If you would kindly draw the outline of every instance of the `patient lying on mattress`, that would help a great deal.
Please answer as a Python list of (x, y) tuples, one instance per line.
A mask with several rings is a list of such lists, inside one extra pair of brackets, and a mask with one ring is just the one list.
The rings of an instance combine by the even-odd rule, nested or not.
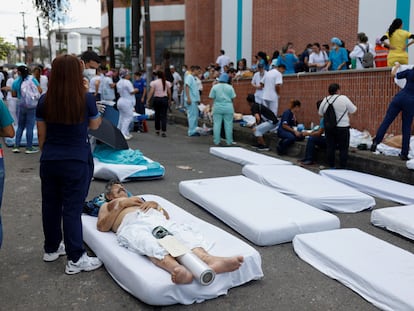
[(173, 257), (158, 243), (156, 238), (152, 234), (152, 230), (159, 226), (166, 228), (175, 238), (191, 250), (199, 258), (209, 266), (216, 273), (230, 272), (236, 270), (240, 267), (244, 260), (243, 256), (227, 257), (219, 257), (211, 255), (206, 251), (207, 243), (200, 232), (188, 225), (175, 223), (174, 221), (169, 220), (169, 216), (167, 211), (153, 201), (146, 202), (142, 199), (138, 197), (128, 197), (128, 193), (121, 183), (111, 181), (107, 186), (105, 195), (108, 202), (104, 203), (99, 210), (97, 226), (99, 231), (109, 231), (111, 230), (117, 234), (119, 244), (139, 254), (148, 256), (151, 261), (156, 265), (164, 269), (170, 273), (172, 281), (177, 284), (183, 284), (192, 282), (193, 276), (191, 272)]

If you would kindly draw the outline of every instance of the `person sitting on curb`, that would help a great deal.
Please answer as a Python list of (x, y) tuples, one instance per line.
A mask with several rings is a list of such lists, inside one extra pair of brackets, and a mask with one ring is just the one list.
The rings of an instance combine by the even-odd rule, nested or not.
[[(326, 139), (324, 133), (324, 120), (323, 116), (320, 120), (319, 126), (314, 128), (309, 131), (302, 131), (302, 135), (308, 138), (305, 151), (305, 158), (299, 161), (301, 165), (310, 165), (314, 164), (314, 159), (315, 147), (317, 146), (321, 148), (326, 148)], [(321, 104), (322, 100), (318, 100), (316, 104), (318, 111)]]
[(264, 105), (255, 102), (255, 97), (252, 93), (247, 96), (247, 100), (251, 108), (251, 114), (255, 117), (256, 121), (256, 125), (253, 129), (253, 133), (257, 140), (257, 144), (253, 146), (259, 151), (266, 151), (270, 150), (263, 137), (265, 133), (272, 131), (276, 129), (278, 125), (278, 119), (274, 113), (268, 108)]
[(296, 120), (295, 115), (300, 109), (302, 103), (298, 100), (291, 100), (290, 104), (290, 108), (284, 111), (282, 115), (279, 127), (277, 132), (280, 139), (277, 148), (277, 152), (280, 156), (286, 154), (288, 147), (296, 141), (303, 140), (304, 138), (301, 132), (297, 131), (294, 127), (297, 123)]
[(207, 243), (201, 234), (189, 225), (179, 224), (170, 219), (168, 212), (156, 202), (152, 201), (146, 201), (139, 197), (128, 197), (128, 193), (120, 182), (110, 182), (110, 186), (106, 187), (106, 198), (109, 202), (104, 203), (99, 210), (97, 228), (100, 231), (106, 232), (111, 230), (117, 234), (118, 242), (123, 246), (139, 254), (148, 256), (152, 263), (169, 272), (173, 283), (180, 284), (192, 283), (193, 275), (186, 267), (182, 265), (163, 248), (152, 234), (152, 230), (158, 226), (165, 227), (178, 240), (190, 249), (198, 257), (208, 265), (216, 274), (234, 271), (240, 267), (244, 260), (243, 256), (227, 257), (219, 257), (211, 255), (205, 250)]

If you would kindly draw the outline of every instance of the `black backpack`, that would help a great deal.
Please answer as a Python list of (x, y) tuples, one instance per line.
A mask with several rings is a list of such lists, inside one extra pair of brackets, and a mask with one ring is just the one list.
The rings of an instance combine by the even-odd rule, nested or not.
[(323, 116), (324, 118), (324, 125), (325, 131), (327, 131), (332, 130), (336, 128), (338, 123), (343, 117), (347, 111), (346, 109), (344, 113), (343, 113), (339, 120), (337, 120), (335, 110), (333, 106), (333, 104), (340, 95), (339, 95), (331, 102), (333, 103), (329, 102), (328, 98), (326, 98), (326, 104), (327, 102), (328, 106)]
[(369, 43), (367, 46), (366, 51), (362, 46), (358, 44), (358, 46), (363, 52), (364, 53), (362, 57), (360, 58), (359, 59), (363, 68), (373, 68), (374, 66), (374, 56), (369, 50)]

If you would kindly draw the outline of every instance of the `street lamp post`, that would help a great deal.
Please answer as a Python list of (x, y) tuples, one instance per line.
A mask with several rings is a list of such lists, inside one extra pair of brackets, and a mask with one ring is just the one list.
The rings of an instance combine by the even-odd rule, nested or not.
[(144, 4), (145, 24), (145, 41), (146, 61), (146, 65), (147, 93), (148, 95), (149, 89), (150, 80), (152, 76), (152, 71), (151, 50), (151, 38), (150, 19), (149, 0), (144, 0)]

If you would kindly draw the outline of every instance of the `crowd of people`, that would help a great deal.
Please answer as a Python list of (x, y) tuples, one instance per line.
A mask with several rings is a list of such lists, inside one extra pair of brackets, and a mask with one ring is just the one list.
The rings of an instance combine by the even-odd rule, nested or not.
[[(288, 43), (280, 51), (275, 51), (270, 59), (265, 52), (257, 52), (255, 63), (248, 69), (246, 59), (239, 59), (236, 69), (223, 49), (217, 59), (203, 71), (200, 66), (182, 66), (182, 77), (173, 65), (155, 68), (152, 78), (141, 72), (132, 72), (127, 69), (110, 69), (102, 64), (102, 59), (93, 51), (85, 51), (80, 58), (70, 55), (62, 55), (55, 58), (51, 68), (19, 66), (11, 72), (5, 72), (0, 67), (1, 97), (6, 97), (7, 105), (0, 98), (0, 137), (15, 137), (14, 152), (19, 154), (22, 134), (26, 130), (26, 154), (39, 152), (33, 145), (33, 128), (37, 120), (39, 148), (42, 152), (40, 159), (40, 170), (44, 240), (44, 261), (55, 261), (61, 256), (67, 254), (66, 274), (70, 274), (97, 269), (103, 264), (99, 259), (87, 255), (84, 249), (80, 216), (93, 174), (93, 162), (88, 135), (88, 129), (97, 129), (101, 123), (103, 111), (99, 110), (101, 101), (115, 102), (119, 113), (118, 127), (126, 140), (133, 138), (130, 132), (134, 113), (143, 114), (148, 106), (154, 109), (155, 134), (167, 138), (167, 114), (173, 103), (177, 109), (183, 108), (187, 113), (188, 127), (187, 136), (200, 136), (198, 129), (200, 99), (203, 91), (203, 80), (210, 80), (213, 84), (209, 93), (213, 125), (213, 141), (215, 145), (231, 146), (235, 144), (233, 137), (234, 99), (237, 95), (231, 83), (238, 78), (251, 78), (252, 94), (247, 97), (253, 118), (252, 131), (258, 142), (254, 147), (259, 151), (270, 150), (263, 136), (268, 132), (275, 132), (279, 139), (276, 152), (283, 156), (294, 142), (308, 138), (305, 157), (299, 161), (303, 165), (313, 164), (315, 146), (326, 147), (329, 168), (346, 168), (350, 135), (350, 115), (358, 109), (346, 95), (341, 94), (340, 85), (331, 82), (326, 96), (318, 101), (316, 107), (321, 118), (319, 125), (308, 130), (301, 127), (295, 116), (302, 107), (299, 99), (291, 99), (289, 108), (279, 113), (279, 98), (283, 93), (283, 75), (298, 72), (315, 72), (389, 66), (395, 66), (392, 72), (399, 79), (407, 79), (406, 86), (394, 98), (370, 148), (374, 152), (389, 126), (401, 110), (403, 117), (403, 146), (400, 158), (406, 160), (408, 156), (409, 138), (414, 112), (411, 104), (414, 99), (414, 69), (398, 72), (401, 64), (408, 64), (407, 48), (414, 42), (414, 35), (402, 29), (402, 20), (395, 19), (383, 37), (377, 39), (375, 48), (370, 45), (364, 33), (357, 33), (357, 43), (352, 51), (347, 51), (344, 42), (335, 36), (328, 45), (318, 43), (308, 44), (302, 53), (296, 53), (292, 43)], [(168, 219), (168, 213), (153, 202), (129, 201), (124, 188), (119, 184), (112, 184), (108, 189), (108, 201), (99, 214), (98, 229), (104, 231), (112, 230), (117, 232), (125, 214), (121, 210), (145, 213), (149, 210), (157, 210), (156, 216)], [(193, 252), (218, 273), (237, 270), (243, 262), (243, 257), (226, 258), (210, 256), (200, 245), (192, 245)], [(169, 260), (167, 265), (162, 261), (166, 254), (157, 259), (153, 253), (145, 253), (154, 263), (170, 272), (175, 283), (190, 283), (194, 277), (167, 256)], [(0, 204), (4, 181), (4, 166), (2, 155), (0, 161)], [(335, 165), (335, 149), (339, 149), (339, 166)], [(31, 106), (28, 98), (36, 98), (36, 106)], [(2, 240), (2, 228), (0, 219), (0, 248)], [(333, 121), (328, 112), (334, 110)], [(17, 121), (16, 134), (12, 124)], [(132, 240), (127, 243), (138, 243)]]

